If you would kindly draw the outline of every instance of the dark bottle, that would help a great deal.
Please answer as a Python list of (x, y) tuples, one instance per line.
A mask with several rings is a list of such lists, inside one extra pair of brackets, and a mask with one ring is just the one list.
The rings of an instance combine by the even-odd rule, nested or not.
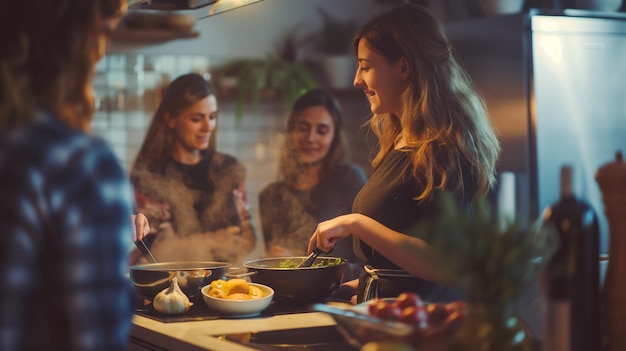
[(598, 267), (599, 234), (598, 219), (593, 209), (589, 204), (575, 196), (572, 190), (572, 168), (564, 165), (561, 170), (561, 190), (560, 199), (544, 211), (543, 218), (544, 225), (553, 225), (558, 234), (559, 242), (556, 251), (546, 266), (544, 285), (546, 301), (545, 340), (546, 350), (557, 351), (583, 351), (600, 350), (599, 265)]

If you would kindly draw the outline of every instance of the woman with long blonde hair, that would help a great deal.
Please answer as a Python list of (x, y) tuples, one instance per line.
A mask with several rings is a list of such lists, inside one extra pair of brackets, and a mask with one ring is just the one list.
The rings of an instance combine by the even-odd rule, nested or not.
[[(326, 251), (342, 238), (350, 234), (355, 238), (355, 250), (367, 262), (365, 274), (361, 276), (357, 291), (357, 300), (362, 301), (377, 297), (392, 297), (410, 289), (429, 301), (448, 301), (462, 298), (459, 293), (437, 282), (437, 277), (429, 261), (421, 258), (434, 255), (426, 241), (406, 234), (417, 221), (431, 217), (435, 210), (434, 197), (439, 190), (452, 192), (459, 203), (469, 207), (474, 200), (486, 195), (495, 180), (495, 166), (501, 147), (489, 121), (483, 101), (457, 60), (440, 23), (427, 8), (416, 5), (404, 5), (373, 19), (361, 28), (353, 42), (358, 62), (354, 85), (362, 90), (368, 99), (373, 116), (369, 122), (371, 129), (378, 139), (379, 147), (372, 163), (374, 168), (372, 175), (355, 200), (352, 214), (341, 216), (319, 224), (309, 243), (309, 252), (316, 246)], [(402, 246), (411, 246), (411, 251)], [(424, 254), (415, 255), (416, 250)]]

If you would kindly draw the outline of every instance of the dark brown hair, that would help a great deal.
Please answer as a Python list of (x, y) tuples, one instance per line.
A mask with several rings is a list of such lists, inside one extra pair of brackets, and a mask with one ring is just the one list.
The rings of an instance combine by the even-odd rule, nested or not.
[[(135, 161), (134, 167), (144, 164), (149, 166), (151, 171), (156, 172), (160, 172), (164, 169), (171, 157), (172, 150), (174, 149), (175, 139), (174, 132), (166, 125), (165, 114), (176, 116), (197, 102), (209, 96), (216, 96), (216, 91), (213, 85), (201, 75), (194, 73), (190, 73), (178, 77), (168, 85), (150, 124), (143, 142)], [(215, 148), (216, 130), (212, 134), (208, 150), (203, 150), (202, 153), (213, 152)]]
[(279, 172), (286, 182), (292, 184), (296, 181), (300, 167), (294, 145), (292, 135), (296, 127), (297, 118), (301, 112), (310, 107), (317, 106), (321, 106), (325, 108), (332, 117), (334, 125), (334, 136), (328, 153), (323, 161), (322, 178), (326, 171), (336, 166), (348, 163), (349, 155), (345, 133), (343, 129), (343, 123), (340, 105), (336, 98), (326, 91), (321, 89), (312, 89), (299, 97), (292, 106), (287, 122), (285, 140), (281, 152), (279, 164)]

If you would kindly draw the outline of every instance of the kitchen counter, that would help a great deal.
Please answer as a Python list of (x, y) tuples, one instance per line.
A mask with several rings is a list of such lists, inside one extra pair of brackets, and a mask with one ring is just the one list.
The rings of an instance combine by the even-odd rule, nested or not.
[(335, 326), (335, 322), (332, 317), (325, 313), (317, 312), (304, 312), (300, 313), (286, 314), (239, 319), (219, 319), (179, 322), (163, 322), (137, 314), (133, 317), (133, 326), (130, 333), (131, 351), (146, 350), (183, 350), (248, 351), (257, 349), (236, 342), (224, 340), (219, 335), (239, 333), (244, 334), (250, 332), (306, 328), (322, 326)]

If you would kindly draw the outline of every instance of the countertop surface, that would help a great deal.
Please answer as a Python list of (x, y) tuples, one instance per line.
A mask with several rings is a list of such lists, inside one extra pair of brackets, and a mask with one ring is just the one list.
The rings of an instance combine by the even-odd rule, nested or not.
[(328, 326), (332, 327), (336, 325), (334, 320), (329, 314), (318, 312), (298, 312), (289, 314), (261, 315), (257, 317), (236, 319), (220, 318), (211, 318), (203, 320), (181, 321), (163, 321), (140, 314), (136, 314), (133, 318), (133, 326), (130, 333), (131, 345), (131, 350), (226, 350), (230, 351), (247, 350), (259, 350), (250, 346), (244, 346), (245, 342), (241, 343), (225, 340), (224, 335), (239, 334), (245, 340), (251, 333), (263, 331), (286, 330), (294, 330), (313, 327)]

